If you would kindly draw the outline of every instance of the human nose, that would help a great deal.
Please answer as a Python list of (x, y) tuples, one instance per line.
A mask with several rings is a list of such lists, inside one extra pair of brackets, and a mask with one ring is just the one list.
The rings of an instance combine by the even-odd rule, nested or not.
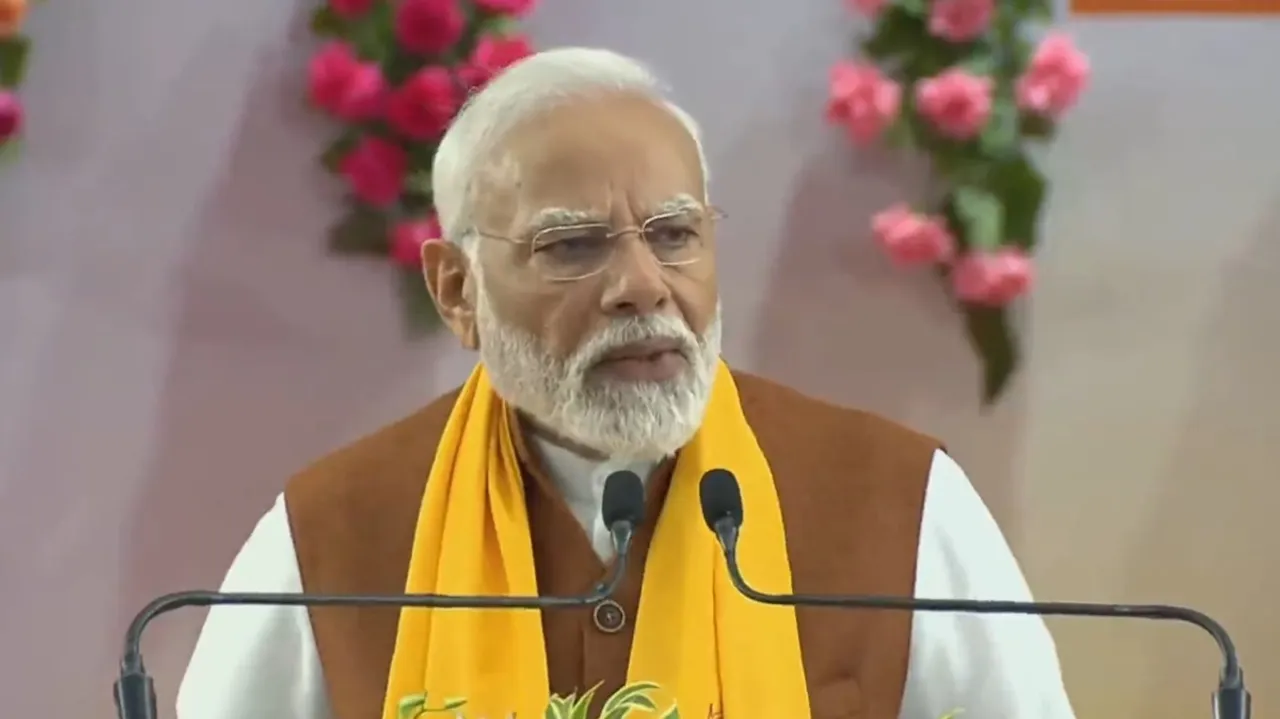
[(663, 311), (672, 301), (671, 293), (662, 268), (645, 241), (642, 232), (628, 232), (615, 239), (614, 253), (606, 270), (605, 290), (602, 296), (602, 309), (609, 315), (646, 315)]

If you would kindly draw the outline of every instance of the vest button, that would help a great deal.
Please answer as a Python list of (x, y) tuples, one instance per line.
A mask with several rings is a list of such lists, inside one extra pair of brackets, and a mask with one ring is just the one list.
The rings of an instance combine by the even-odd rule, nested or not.
[(622, 630), (626, 623), (626, 615), (621, 605), (611, 599), (607, 599), (594, 606), (593, 612), (593, 621), (598, 630), (607, 634), (613, 634)]

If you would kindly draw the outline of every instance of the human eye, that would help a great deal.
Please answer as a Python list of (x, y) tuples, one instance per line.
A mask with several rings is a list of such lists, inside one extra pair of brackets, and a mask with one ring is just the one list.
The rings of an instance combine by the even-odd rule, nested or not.
[(610, 238), (607, 228), (591, 227), (584, 226), (553, 230), (545, 233), (533, 247), (533, 252), (546, 260), (570, 262), (576, 262), (596, 257), (609, 250)]

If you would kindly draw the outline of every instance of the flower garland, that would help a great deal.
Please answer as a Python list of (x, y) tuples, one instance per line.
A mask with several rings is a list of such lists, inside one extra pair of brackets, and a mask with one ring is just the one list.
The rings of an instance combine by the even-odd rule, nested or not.
[(1053, 0), (859, 0), (845, 0), (852, 9), (873, 20), (871, 32), (859, 42), (863, 60), (838, 62), (831, 70), (827, 118), (844, 129), (857, 146), (883, 141), (893, 147), (922, 153), (930, 159), (935, 195), (927, 212), (900, 202), (874, 216), (871, 229), (876, 241), (898, 266), (934, 266), (946, 281), (965, 318), (968, 335), (984, 366), (983, 401), (988, 405), (997, 401), (1019, 364), (1019, 345), (1008, 315), (1012, 304), (1031, 289), (1034, 273), (1032, 258), (1048, 184), (1028, 153), (1030, 143), (1050, 141), (1062, 115), (1076, 104), (1090, 76), (1089, 61), (1065, 34), (1047, 33), (1038, 42), (1030, 38), (1030, 26), (1051, 21)]
[(21, 32), (29, 10), (27, 0), (0, 0), (0, 160), (13, 156), (17, 148), (24, 118), (23, 106), (16, 91), (24, 79), (31, 46), (30, 40)]
[(344, 180), (348, 193), (345, 214), (328, 233), (331, 252), (347, 255), (371, 255), (392, 261), (400, 270), (407, 325), (415, 335), (433, 329), (440, 321), (422, 281), (420, 259), (422, 245), (441, 236), (433, 208), (431, 170), (438, 142), (469, 93), (476, 91), (501, 70), (532, 52), (529, 40), (513, 31), (513, 21), (530, 11), (535, 0), (329, 0), (312, 14), (311, 30), (326, 41), (309, 63), (309, 102), (344, 125), (320, 156), (323, 167)]

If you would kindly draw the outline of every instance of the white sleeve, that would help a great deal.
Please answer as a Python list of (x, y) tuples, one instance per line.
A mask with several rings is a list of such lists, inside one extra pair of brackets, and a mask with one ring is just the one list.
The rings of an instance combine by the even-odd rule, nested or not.
[[(178, 719), (329, 719), (330, 715), (321, 669), (307, 611), (304, 607), (253, 606), (224, 606), (211, 608), (179, 690), (176, 709)], [(288, 593), (301, 592), (301, 581), (283, 495), (258, 524), (234, 560), (221, 587), (222, 591), (242, 591)]]
[[(955, 710), (963, 711), (962, 717), (1010, 719), (1075, 719), (1062, 679), (1054, 642), (1042, 619), (1036, 616), (988, 615), (918, 612), (913, 619), (910, 662), (901, 719), (937, 719)], [(1031, 601), (1031, 592), (999, 527), (961, 468), (941, 450), (934, 457), (925, 498), (919, 547), (915, 595), (922, 598), (953, 598)]]

